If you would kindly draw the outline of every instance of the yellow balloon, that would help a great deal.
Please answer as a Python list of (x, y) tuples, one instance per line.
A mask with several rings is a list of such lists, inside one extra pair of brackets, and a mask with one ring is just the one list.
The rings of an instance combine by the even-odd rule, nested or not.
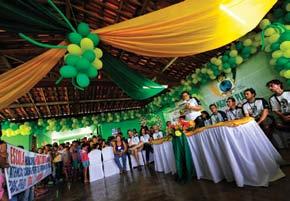
[(253, 54), (257, 52), (257, 48), (255, 47), (251, 47), (251, 54)]
[(265, 31), (265, 36), (270, 36), (276, 33), (275, 29), (271, 27), (269, 29), (268, 27)]
[(216, 62), (217, 58), (215, 57), (214, 57), (210, 59), (210, 62), (214, 64)]
[(229, 54), (231, 57), (236, 57), (238, 55), (238, 51), (236, 50), (231, 50)]
[(290, 49), (289, 49), (285, 51), (283, 51), (283, 56), (287, 58), (290, 58)]
[(237, 56), (236, 59), (236, 64), (238, 65), (242, 63), (243, 62), (243, 58), (241, 56)]
[(83, 38), (80, 43), (80, 46), (82, 50), (86, 50), (93, 49), (94, 48), (94, 44), (92, 40), (88, 38)]
[(259, 25), (261, 29), (267, 28), (265, 27), (271, 24), (271, 23), (269, 19), (263, 19), (260, 23)]
[(93, 66), (99, 70), (103, 67), (103, 65), (102, 61), (96, 58), (93, 62), (93, 64), (92, 62)]
[(254, 43), (253, 41), (253, 46), (256, 47), (257, 47), (261, 46), (261, 42), (259, 41), (255, 41)]
[(68, 45), (67, 49), (70, 54), (77, 55), (81, 55), (82, 54), (82, 50), (81, 49), (78, 45), (74, 44), (69, 44), (71, 45)]
[(222, 64), (222, 60), (221, 59), (217, 59), (214, 64), (218, 66)]
[(285, 74), (286, 70), (281, 70), (279, 73), (281, 77), (284, 77), (284, 72)]
[(290, 79), (290, 70), (288, 70), (284, 72), (284, 77), (288, 79)]
[(283, 55), (283, 52), (280, 50), (276, 50), (278, 51), (274, 51), (272, 54), (272, 57), (275, 59), (277, 59)]
[(289, 12), (290, 12), (290, 4), (289, 2), (286, 6), (286, 11)]
[(280, 49), (284, 51), (289, 50), (290, 50), (290, 41), (285, 41), (280, 44)]
[(103, 53), (101, 49), (99, 48), (95, 48), (94, 50), (96, 57), (97, 58), (101, 58), (103, 55)]
[(276, 34), (271, 35), (268, 40), (269, 40), (270, 43), (274, 43), (274, 42), (278, 41), (278, 40), (280, 36), (280, 34), (278, 33), (274, 33)]
[(250, 39), (246, 39), (243, 43), (244, 46), (248, 46), (252, 45), (252, 40)]

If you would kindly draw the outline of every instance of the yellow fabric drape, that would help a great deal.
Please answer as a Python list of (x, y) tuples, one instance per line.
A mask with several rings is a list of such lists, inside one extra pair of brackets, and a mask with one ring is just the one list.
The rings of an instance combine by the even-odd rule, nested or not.
[(276, 0), (190, 0), (129, 20), (93, 31), (99, 34), (102, 41), (115, 47), (131, 52), (142, 55), (157, 57), (174, 57), (192, 55), (214, 49), (225, 45), (241, 37), (256, 27), (260, 21), (276, 2)]
[[(129, 20), (94, 31), (99, 34), (102, 41), (111, 45), (137, 54), (156, 57), (172, 57), (192, 55), (220, 47), (229, 43), (237, 39), (253, 29), (270, 9), (275, 4), (276, 0), (189, 0), (136, 18)], [(58, 61), (65, 54), (65, 50), (52, 49), (25, 63), (12, 70), (0, 75), (0, 109), (6, 108), (10, 104), (26, 93), (49, 72)]]
[(63, 56), (66, 51), (65, 49), (51, 49), (40, 55), (19, 66), (18, 67), (0, 75), (0, 109), (6, 108), (10, 104), (25, 94), (45, 76), (57, 63)]

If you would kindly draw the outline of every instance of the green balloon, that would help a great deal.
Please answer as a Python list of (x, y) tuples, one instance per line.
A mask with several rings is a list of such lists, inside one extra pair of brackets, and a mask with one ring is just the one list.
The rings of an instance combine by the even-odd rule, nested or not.
[(284, 57), (281, 57), (277, 59), (276, 63), (278, 66), (282, 66), (288, 63), (288, 59)]
[(83, 23), (83, 22), (79, 24), (77, 28), (78, 33), (82, 35), (84, 37), (85, 37), (90, 34), (90, 30), (88, 24), (87, 23)]
[(290, 22), (290, 13), (288, 12), (284, 17), (285, 22), (288, 23)]
[(77, 75), (77, 71), (74, 66), (64, 65), (66, 66), (62, 66), (60, 69), (60, 73), (62, 77), (67, 78), (72, 78), (76, 76)]
[(98, 70), (92, 66), (88, 68), (90, 69), (87, 70), (87, 74), (89, 78), (93, 78), (97, 77), (98, 73)]
[(68, 54), (65, 58), (65, 62), (67, 65), (74, 66), (80, 58), (80, 57), (76, 55)]
[(290, 62), (287, 62), (284, 66), (285, 71), (286, 70), (290, 70)]
[(69, 34), (68, 37), (69, 41), (74, 44), (80, 45), (80, 40), (81, 42), (82, 37), (79, 33), (73, 32)]
[(276, 42), (271, 45), (271, 50), (274, 51), (281, 49), (280, 48), (280, 43), (278, 42)]
[(229, 58), (229, 56), (228, 55), (224, 55), (223, 54), (222, 59), (223, 62), (227, 62)]
[(249, 47), (244, 47), (241, 52), (242, 55), (246, 55), (245, 56), (250, 54), (251, 50)]
[(80, 71), (84, 72), (87, 71), (87, 70), (91, 65), (89, 61), (85, 58), (81, 58), (77, 61), (76, 66), (77, 70)]
[(92, 40), (94, 44), (95, 47), (98, 46), (98, 45), (100, 41), (100, 39), (98, 35), (93, 33), (91, 33), (86, 37)]
[(242, 42), (238, 42), (235, 46), (238, 51), (242, 50), (243, 46), (244, 47)]
[(236, 58), (234, 57), (230, 57), (228, 61), (229, 64), (236, 64)]
[(93, 62), (95, 60), (96, 56), (94, 51), (92, 50), (85, 50), (85, 51), (82, 56), (88, 60), (89, 62)]
[(226, 69), (230, 68), (230, 64), (228, 63), (223, 63), (223, 68)]
[(279, 40), (281, 42), (285, 41), (289, 41), (290, 39), (290, 31), (288, 30), (284, 32), (283, 32), (280, 37)]
[(78, 73), (77, 78), (76, 76), (76, 81), (79, 86), (83, 88), (87, 87), (90, 83), (90, 81), (87, 75), (83, 73)]
[(14, 123), (11, 123), (10, 126), (11, 129), (15, 131), (16, 130), (18, 129), (18, 125)]

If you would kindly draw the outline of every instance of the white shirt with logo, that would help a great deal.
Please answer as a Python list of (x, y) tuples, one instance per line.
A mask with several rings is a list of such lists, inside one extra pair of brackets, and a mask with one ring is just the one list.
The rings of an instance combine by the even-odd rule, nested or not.
[(226, 113), (228, 120), (232, 120), (239, 119), (243, 117), (244, 117), (243, 112), (241, 108), (236, 107), (235, 109), (228, 109), (226, 112)]
[[(195, 120), (197, 117), (201, 115), (201, 112), (199, 111), (194, 111), (190, 109), (186, 109), (185, 114), (185, 118), (187, 121), (191, 120)], [(191, 106), (196, 106), (200, 105), (198, 100), (194, 98), (191, 98), (191, 99), (184, 101), (183, 100), (184, 107), (187, 103), (188, 104)]]
[(248, 101), (244, 103), (242, 107), (245, 115), (249, 114), (248, 115), (255, 118), (259, 118), (261, 116), (264, 109), (268, 109), (269, 107), (269, 106), (266, 100), (262, 98), (256, 98), (255, 101), (251, 102)]
[(142, 135), (140, 138), (140, 141), (144, 143), (149, 143), (150, 135), (148, 134), (144, 134), (146, 135)]
[(157, 132), (156, 131), (153, 135), (153, 139), (159, 139), (163, 138), (163, 135), (161, 131)]
[(270, 97), (270, 103), (272, 110), (272, 111), (276, 111), (280, 112), (284, 114), (289, 114), (290, 112), (290, 91), (285, 91), (280, 95), (278, 96), (274, 95)]
[(130, 138), (128, 138), (128, 142), (129, 146), (136, 145), (138, 145), (140, 141), (138, 136), (134, 136)]

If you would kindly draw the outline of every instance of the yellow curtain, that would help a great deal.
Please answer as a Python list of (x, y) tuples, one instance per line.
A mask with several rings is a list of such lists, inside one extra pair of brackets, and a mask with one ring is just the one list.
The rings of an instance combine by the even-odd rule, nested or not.
[[(111, 45), (137, 54), (156, 57), (172, 57), (192, 55), (220, 47), (229, 43), (237, 39), (253, 29), (270, 9), (275, 4), (276, 0), (189, 0), (130, 20), (129, 20), (94, 31), (99, 34), (102, 41)], [(0, 75), (0, 109), (6, 108), (10, 104), (26, 93), (48, 73), (65, 54), (65, 50), (55, 49), (51, 49), (44, 53), (10, 71)]]
[(5, 73), (0, 75), (0, 109), (6, 108), (8, 106), (13, 102), (25, 94), (45, 76), (58, 62), (63, 56), (66, 51), (65, 49), (50, 49), (44, 53), (13, 69)]
[(239, 38), (256, 27), (259, 22), (272, 7), (277, 0), (189, 0), (130, 20), (129, 20), (93, 31), (99, 34), (102, 41), (115, 47), (131, 52), (142, 55), (157, 57), (175, 57), (191, 55), (211, 50), (225, 45)]

